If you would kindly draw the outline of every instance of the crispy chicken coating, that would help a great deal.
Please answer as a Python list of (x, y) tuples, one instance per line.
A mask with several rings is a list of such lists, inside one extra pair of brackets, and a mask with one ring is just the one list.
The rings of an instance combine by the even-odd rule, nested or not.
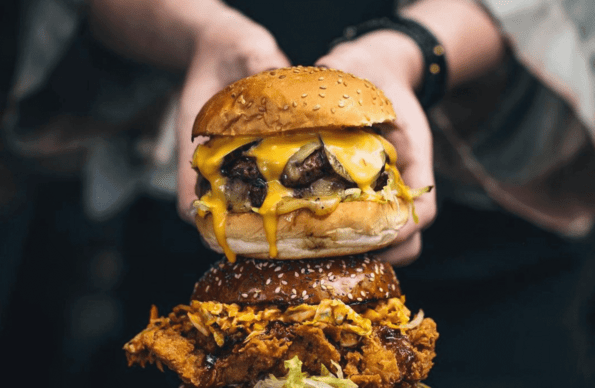
[(196, 387), (204, 388), (229, 386), (252, 387), (260, 379), (271, 374), (279, 378), (287, 373), (283, 362), (296, 356), (303, 362), (304, 371), (312, 375), (319, 375), (322, 363), (329, 369), (333, 360), (343, 368), (345, 375), (362, 388), (411, 388), (426, 377), (433, 364), (435, 343), (438, 335), (434, 321), (426, 317), (416, 328), (402, 330), (374, 324), (370, 335), (361, 336), (346, 332), (338, 326), (329, 323), (316, 326), (270, 320), (264, 329), (248, 335), (240, 330), (226, 336), (223, 345), (218, 345), (213, 337), (202, 332), (194, 326), (188, 316), (193, 310), (188, 306), (178, 306), (168, 317), (157, 318), (155, 310), (147, 328), (124, 346), (130, 366), (137, 363), (144, 367), (148, 363), (156, 363), (159, 368), (164, 364), (178, 374), (187, 388)]

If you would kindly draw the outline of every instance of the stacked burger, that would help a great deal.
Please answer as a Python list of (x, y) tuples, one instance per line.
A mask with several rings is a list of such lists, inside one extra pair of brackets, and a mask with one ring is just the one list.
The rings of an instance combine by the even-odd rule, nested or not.
[(413, 200), (424, 191), (407, 188), (396, 167), (397, 153), (382, 134), (394, 130), (395, 113), (387, 97), (369, 81), (335, 70), (310, 67), (296, 67), (264, 72), (235, 82), (211, 98), (197, 116), (192, 135), (209, 138), (195, 150), (193, 165), (204, 179), (197, 182), (196, 225), (209, 247), (226, 255), (196, 283), (189, 305), (178, 305), (169, 315), (161, 318), (153, 307), (148, 327), (125, 345), (129, 363), (165, 365), (178, 373), (185, 387), (336, 387), (405, 388), (420, 387), (432, 368), (437, 334), (435, 322), (419, 313), (414, 318), (407, 308), (392, 266), (367, 253), (390, 245), (413, 212)]

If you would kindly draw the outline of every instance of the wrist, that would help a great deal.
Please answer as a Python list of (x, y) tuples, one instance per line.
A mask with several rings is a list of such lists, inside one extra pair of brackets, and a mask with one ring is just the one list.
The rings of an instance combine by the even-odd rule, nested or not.
[(420, 90), (423, 80), (424, 59), (421, 51), (413, 39), (406, 35), (400, 32), (386, 29), (372, 32), (362, 36), (363, 44), (367, 40), (376, 40), (381, 47), (377, 47), (382, 51), (375, 50), (376, 53), (381, 52), (385, 54), (382, 57), (388, 67), (388, 71), (406, 86), (416, 92)]

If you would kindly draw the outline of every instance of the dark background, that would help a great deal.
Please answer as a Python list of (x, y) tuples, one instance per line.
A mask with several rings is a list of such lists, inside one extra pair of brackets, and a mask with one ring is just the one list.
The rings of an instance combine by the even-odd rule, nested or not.
[[(177, 387), (177, 377), (154, 368), (127, 368), (122, 345), (146, 326), (152, 303), (165, 315), (176, 304), (187, 302), (195, 281), (218, 256), (204, 249), (195, 228), (179, 220), (173, 201), (141, 196), (115, 217), (101, 223), (85, 217), (80, 173), (53, 173), (52, 160), (39, 161), (13, 155), (2, 137), (0, 141), (0, 235), (0, 370), (5, 381), (32, 387)], [(440, 335), (436, 365), (427, 383), (433, 387), (594, 387), (595, 347), (595, 269), (591, 236), (583, 241), (568, 241), (544, 231), (498, 209), (490, 211), (475, 210), (442, 197), (441, 183), (438, 179), (439, 215), (434, 224), (425, 232), (423, 254), (412, 266), (396, 270), (412, 312), (421, 308), (438, 323)], [(86, 117), (94, 109), (96, 90), (106, 78), (126, 84), (136, 74), (147, 70), (139, 64), (120, 58), (94, 41), (84, 24), (74, 43), (44, 89), (22, 104), (24, 127), (34, 129), (60, 112)], [(280, 45), (298, 63), (307, 64), (323, 53), (346, 24), (387, 12), (393, 2), (343, 2), (347, 7), (325, 7), (326, 2), (300, 2), (305, 9), (326, 10), (337, 17), (324, 19), (320, 33), (307, 28), (288, 36), (283, 29), (293, 25), (311, 26), (306, 22), (282, 24), (275, 15), (298, 15), (290, 2), (254, 2), (271, 9), (268, 14), (253, 6), (253, 2), (237, 2), (247, 13), (269, 27), (279, 38)], [(2, 39), (0, 62), (0, 100), (3, 111), (14, 68), (20, 19), (18, 1), (7, 1), (0, 4)]]

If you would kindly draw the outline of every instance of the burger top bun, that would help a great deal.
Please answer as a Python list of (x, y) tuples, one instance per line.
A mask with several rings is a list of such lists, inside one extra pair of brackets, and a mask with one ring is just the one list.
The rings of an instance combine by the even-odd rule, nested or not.
[(321, 259), (276, 261), (239, 258), (234, 264), (224, 259), (213, 265), (196, 284), (191, 299), (201, 301), (217, 301), (222, 303), (291, 305), (300, 304), (318, 304), (324, 299), (337, 299), (347, 304), (355, 304), (402, 296), (399, 284), (391, 265), (368, 255), (362, 255)]
[(240, 80), (230, 85), (212, 97), (204, 106), (197, 116), (192, 133), (193, 137), (203, 135), (260, 135), (275, 134), (286, 131), (330, 128), (359, 127), (390, 122), (396, 118), (392, 105), (383, 92), (368, 81), (338, 70), (314, 67), (303, 67), (300, 66), (267, 71)]

